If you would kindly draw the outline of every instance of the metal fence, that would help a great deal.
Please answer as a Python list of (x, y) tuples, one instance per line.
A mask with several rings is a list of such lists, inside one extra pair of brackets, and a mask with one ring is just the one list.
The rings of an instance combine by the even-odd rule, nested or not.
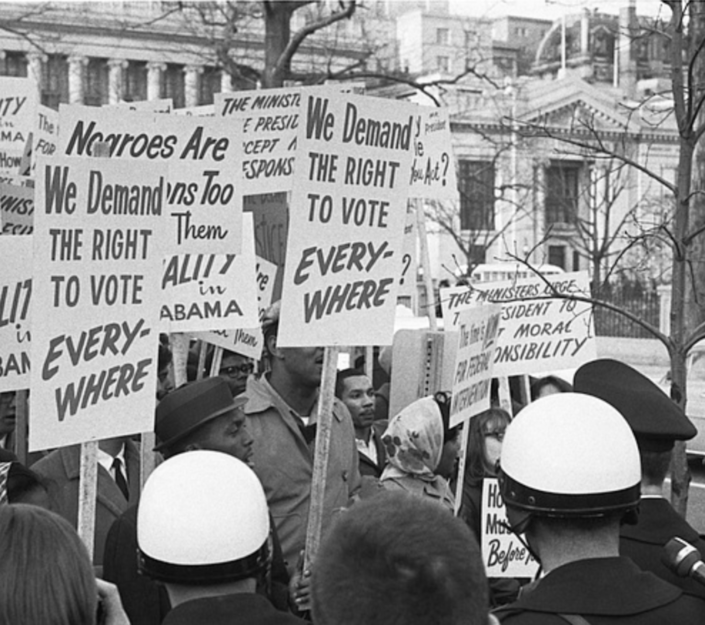
[[(638, 293), (627, 293), (619, 291), (601, 295), (601, 299), (631, 313), (640, 319), (658, 328), (660, 309), (658, 292), (654, 290), (646, 290)], [(594, 310), (596, 335), (631, 338), (654, 338), (651, 333), (622, 314), (600, 306), (595, 306)]]

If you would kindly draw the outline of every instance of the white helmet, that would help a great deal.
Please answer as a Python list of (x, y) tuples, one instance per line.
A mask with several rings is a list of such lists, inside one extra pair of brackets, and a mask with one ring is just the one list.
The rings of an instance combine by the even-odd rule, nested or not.
[(139, 569), (145, 574), (155, 579), (167, 582), (193, 584), (217, 583), (254, 577), (268, 565), (269, 512), (262, 486), (253, 471), (241, 461), (222, 452), (199, 450), (179, 454), (167, 460), (154, 470), (147, 481), (140, 499), (137, 520), (137, 534), (139, 549)]
[(530, 515), (562, 517), (591, 517), (635, 510), (639, 502), (641, 474), (638, 447), (629, 425), (617, 410), (603, 400), (580, 393), (561, 393), (540, 398), (523, 409), (507, 428), (500, 457), (502, 493), (511, 525), (520, 532)]

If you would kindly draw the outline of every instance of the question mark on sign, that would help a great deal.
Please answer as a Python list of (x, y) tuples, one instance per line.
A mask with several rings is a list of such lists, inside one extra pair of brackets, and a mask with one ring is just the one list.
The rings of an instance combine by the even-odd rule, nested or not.
[(446, 184), (446, 175), (448, 170), (449, 164), (449, 158), (448, 154), (444, 152), (441, 157), (441, 161), (444, 165), (443, 176), (442, 185), (445, 186)]
[(411, 263), (412, 258), (410, 254), (404, 254), (402, 258), (402, 261), (404, 265), (400, 282), (400, 285), (405, 283), (404, 282), (405, 275), (409, 268)]

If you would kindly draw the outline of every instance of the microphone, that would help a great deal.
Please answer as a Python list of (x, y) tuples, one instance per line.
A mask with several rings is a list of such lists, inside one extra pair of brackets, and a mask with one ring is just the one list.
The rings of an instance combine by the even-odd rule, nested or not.
[(700, 552), (691, 544), (679, 537), (673, 537), (666, 543), (662, 557), (662, 562), (667, 568), (680, 577), (690, 577), (701, 584), (705, 585), (705, 564), (702, 559)]

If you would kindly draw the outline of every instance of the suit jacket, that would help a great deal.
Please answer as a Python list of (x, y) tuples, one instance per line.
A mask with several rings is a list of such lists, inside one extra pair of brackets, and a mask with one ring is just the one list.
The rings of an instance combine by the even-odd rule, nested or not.
[[(102, 465), (98, 464), (97, 496), (93, 559), (94, 566), (102, 566), (105, 543), (108, 532), (113, 523), (128, 507), (132, 503), (137, 503), (139, 496), (139, 452), (137, 446), (129, 439), (125, 444), (125, 461), (129, 492), (129, 501), (125, 498), (112, 476)], [(78, 517), (80, 463), (80, 444), (55, 450), (34, 464), (31, 468), (46, 479), (50, 497), (55, 511), (65, 518), (77, 529)]]
[(386, 429), (388, 421), (375, 421), (372, 426), (372, 430), (374, 434), (373, 439), (377, 453), (377, 463), (371, 460), (368, 456), (361, 452), (358, 452), (359, 458), (359, 470), (361, 476), (369, 476), (379, 478), (383, 471), (386, 464), (386, 453), (384, 445), (382, 442), (382, 435)]
[(163, 621), (163, 625), (301, 625), (305, 622), (292, 615), (278, 611), (261, 595), (243, 593), (197, 599), (185, 602), (175, 607)]
[(590, 625), (605, 625), (613, 623), (623, 625), (702, 625), (705, 621), (705, 601), (683, 593), (681, 589), (667, 583), (651, 573), (642, 571), (631, 561), (624, 557), (589, 559), (568, 563), (553, 570), (538, 582), (531, 591), (522, 594), (518, 600), (505, 608), (501, 608), (494, 613), (504, 625), (567, 625), (561, 614), (579, 615), (585, 618)]
[(687, 592), (705, 598), (705, 587), (688, 577), (679, 577), (664, 565), (661, 560), (665, 545), (672, 537), (677, 536), (687, 541), (700, 551), (701, 556), (705, 557), (705, 541), (673, 508), (668, 501), (662, 498), (643, 498), (640, 503), (638, 524), (634, 525), (623, 525), (620, 530), (620, 553), (630, 558), (643, 570), (650, 571), (659, 577), (683, 589)]

